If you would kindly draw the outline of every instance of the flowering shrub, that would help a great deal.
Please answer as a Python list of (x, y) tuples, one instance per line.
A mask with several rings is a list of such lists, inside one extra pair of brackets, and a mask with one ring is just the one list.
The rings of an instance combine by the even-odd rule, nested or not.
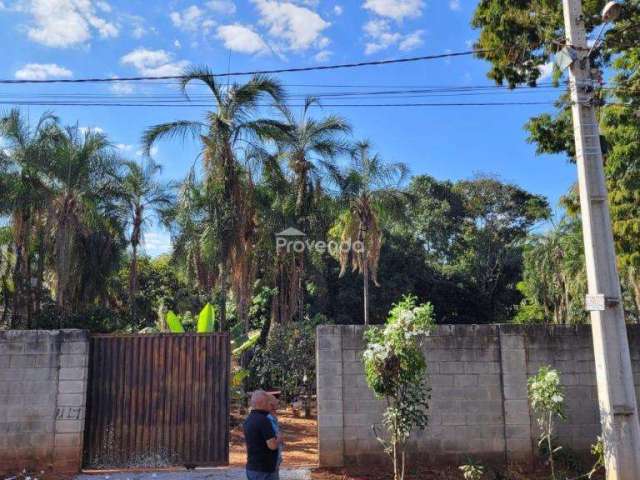
[(423, 337), (433, 328), (433, 309), (430, 304), (416, 305), (416, 297), (406, 296), (392, 307), (385, 328), (370, 327), (365, 334), (367, 345), (363, 357), (364, 366), (367, 383), (377, 398), (385, 399), (387, 406), (383, 415), (382, 421), (387, 433), (387, 438), (382, 438), (373, 426), (376, 436), (393, 460), (394, 476), (395, 480), (400, 480), (404, 478), (406, 444), (413, 430), (426, 428), (428, 421), (427, 411), (430, 391), (426, 384), (426, 375), (427, 365), (421, 348)]
[(554, 454), (562, 448), (559, 446), (554, 448), (553, 441), (554, 422), (556, 418), (563, 420), (566, 418), (564, 412), (564, 396), (563, 389), (561, 385), (559, 373), (555, 370), (547, 366), (540, 368), (537, 374), (529, 379), (528, 384), (529, 398), (531, 406), (538, 417), (538, 421), (541, 431), (538, 444), (541, 447), (546, 447), (552, 478), (556, 480), (554, 460)]
[(483, 466), (471, 461), (466, 464), (458, 467), (461, 471), (465, 480), (481, 480), (485, 472), (485, 468)]

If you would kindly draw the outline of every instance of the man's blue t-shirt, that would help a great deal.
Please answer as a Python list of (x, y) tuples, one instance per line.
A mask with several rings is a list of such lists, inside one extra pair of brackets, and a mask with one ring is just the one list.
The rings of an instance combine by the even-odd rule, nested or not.
[(271, 421), (268, 417), (269, 412), (260, 410), (252, 410), (246, 419), (243, 425), (245, 439), (247, 450), (247, 470), (258, 472), (271, 473), (275, 472), (277, 468), (278, 454), (278, 450), (271, 450), (267, 445), (267, 441), (276, 437)]
[[(270, 414), (266, 417), (271, 421), (272, 427), (276, 435), (276, 437), (279, 433), (279, 426), (277, 418), (274, 415)], [(283, 458), (282, 453), (282, 446), (280, 445), (277, 450), (278, 456), (278, 464), (282, 463)]]

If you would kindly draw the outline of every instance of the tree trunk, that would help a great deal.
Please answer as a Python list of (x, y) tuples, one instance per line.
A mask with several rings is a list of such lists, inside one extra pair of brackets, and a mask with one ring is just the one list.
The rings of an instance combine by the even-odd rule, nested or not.
[(299, 258), (299, 263), (298, 270), (299, 268), (298, 279), (298, 321), (302, 322), (304, 319), (304, 303), (305, 299), (304, 276), (304, 252), (301, 252)]
[(18, 245), (15, 246), (16, 254), (15, 263), (13, 276), (14, 290), (12, 312), (10, 327), (12, 330), (16, 325), (16, 318), (21, 314), (20, 301), (22, 294), (22, 286), (23, 284), (21, 272), (22, 254), (22, 248)]
[(24, 256), (25, 266), (25, 275), (23, 281), (25, 289), (24, 296), (24, 302), (26, 317), (26, 328), (31, 330), (32, 326), (32, 305), (33, 299), (32, 290), (31, 259), (29, 253), (29, 248), (27, 248)]
[(218, 306), (219, 313), (218, 314), (219, 324), (218, 326), (219, 332), (224, 332), (226, 327), (226, 307), (227, 299), (228, 277), (228, 266), (225, 258), (219, 264), (220, 279), (219, 280), (220, 292)]
[(136, 301), (135, 296), (137, 292), (137, 243), (132, 243), (132, 254), (130, 266), (129, 279), (129, 308), (131, 317), (135, 320), (136, 314)]
[(42, 296), (44, 271), (45, 267), (45, 257), (47, 248), (46, 239), (46, 234), (42, 234), (38, 257), (37, 271), (36, 276), (37, 280), (35, 296), (34, 309), (36, 313), (40, 313), (42, 306)]
[(363, 300), (364, 306), (364, 322), (365, 326), (369, 326), (369, 278), (368, 259), (365, 252), (363, 264)]

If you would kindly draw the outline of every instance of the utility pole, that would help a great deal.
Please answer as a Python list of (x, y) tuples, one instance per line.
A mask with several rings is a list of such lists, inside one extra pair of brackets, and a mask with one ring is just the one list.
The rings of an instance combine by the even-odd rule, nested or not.
[(570, 68), (570, 81), (581, 213), (589, 294), (587, 298), (587, 308), (590, 312), (596, 367), (598, 397), (605, 451), (607, 480), (640, 480), (640, 428), (622, 300), (607, 196), (599, 129), (593, 103), (593, 87), (581, 0), (563, 0), (564, 18), (568, 47), (578, 55)]

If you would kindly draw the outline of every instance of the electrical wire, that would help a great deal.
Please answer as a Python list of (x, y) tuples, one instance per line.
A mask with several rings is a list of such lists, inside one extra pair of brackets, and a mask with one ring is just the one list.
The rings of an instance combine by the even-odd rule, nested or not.
[[(489, 50), (470, 50), (472, 51), (452, 52), (432, 55), (392, 59), (386, 60), (361, 62), (327, 65), (319, 65), (307, 67), (297, 67), (282, 69), (247, 71), (220, 73), (216, 73), (209, 75), (212, 77), (227, 77), (253, 75), (289, 73), (332, 70), (364, 67), (417, 62), (474, 55), (474, 54), (487, 52)], [(104, 83), (131, 82), (155, 80), (179, 80), (185, 78), (185, 75), (169, 75), (165, 76), (150, 76), (94, 78), (72, 79), (45, 79), (41, 80), (29, 79), (4, 79), (0, 80), (0, 84), (37, 84), (60, 83)]]
[[(349, 104), (345, 103), (323, 104), (318, 107), (347, 107), (351, 108), (366, 107), (463, 107), (513, 106), (554, 105), (554, 102), (544, 101), (523, 101), (519, 102), (461, 102), (439, 103), (381, 103)], [(211, 104), (200, 104), (190, 103), (185, 104), (175, 103), (142, 103), (80, 102), (57, 102), (19, 101), (15, 102), (7, 101), (0, 101), (0, 105), (44, 106), (51, 106), (112, 107), (199, 107), (211, 107)], [(287, 107), (303, 107), (305, 104), (288, 104)], [(264, 104), (257, 107), (276, 107), (276, 104)]]

